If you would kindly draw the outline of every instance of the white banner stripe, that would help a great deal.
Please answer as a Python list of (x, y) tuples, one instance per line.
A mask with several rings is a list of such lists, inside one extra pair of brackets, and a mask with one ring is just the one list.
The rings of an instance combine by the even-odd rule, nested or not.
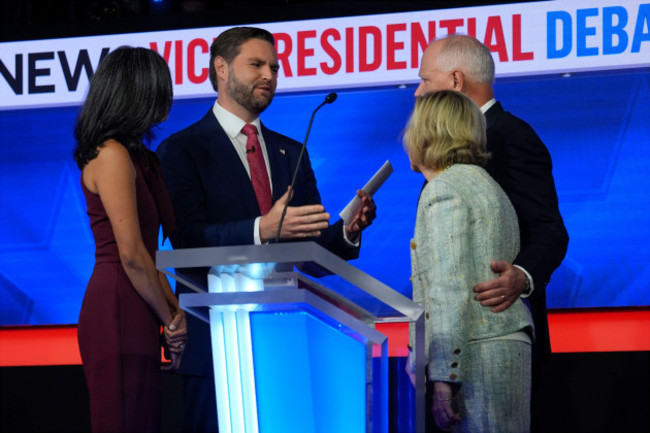
[[(410, 84), (418, 81), (419, 60), (428, 40), (455, 32), (474, 35), (492, 49), (496, 64), (497, 77), (548, 74), (607, 69), (650, 68), (650, 3), (637, 0), (587, 0), (579, 1), (552, 1), (324, 19), (257, 24), (275, 34), (280, 66), (278, 92)], [(209, 47), (213, 39), (227, 27), (206, 28), (60, 39), (0, 43), (0, 109), (79, 104), (84, 98), (88, 82), (102, 55), (122, 45), (142, 46), (154, 49), (164, 56), (170, 66), (176, 97), (199, 97), (215, 95), (208, 78)]]

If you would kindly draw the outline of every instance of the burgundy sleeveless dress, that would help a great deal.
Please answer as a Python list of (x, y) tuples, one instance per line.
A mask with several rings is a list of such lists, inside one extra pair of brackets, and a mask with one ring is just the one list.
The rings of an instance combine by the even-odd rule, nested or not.
[[(85, 293), (79, 318), (78, 331), (78, 341), (85, 375), (89, 391), (92, 431), (97, 432), (149, 432), (160, 431), (160, 324), (153, 312), (136, 291), (124, 271), (111, 225), (99, 196), (86, 189), (82, 178), (82, 189), (86, 199), (88, 215), (96, 246), (96, 263)], [(159, 226), (163, 223), (163, 230), (166, 236), (174, 227), (173, 211), (163, 183), (156, 154), (147, 149), (137, 158), (132, 158), (136, 172), (136, 184), (137, 206), (140, 228), (145, 246), (154, 259), (158, 243)]]

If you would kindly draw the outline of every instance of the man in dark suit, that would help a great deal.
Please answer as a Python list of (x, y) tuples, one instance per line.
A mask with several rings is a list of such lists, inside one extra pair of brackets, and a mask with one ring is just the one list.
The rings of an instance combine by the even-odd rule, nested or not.
[[(301, 148), (300, 143), (266, 128), (258, 118), (272, 101), (277, 83), (278, 63), (273, 36), (266, 30), (241, 26), (221, 33), (211, 46), (210, 79), (219, 96), (214, 105), (201, 120), (165, 140), (157, 149), (162, 165), (164, 178), (172, 200), (177, 222), (177, 231), (172, 237), (172, 245), (176, 248), (262, 244), (275, 240), (283, 207), (288, 199), (290, 204), (280, 234), (280, 240), (313, 240), (346, 260), (358, 257), (361, 231), (371, 223), (375, 216), (375, 204), (366, 193), (358, 191), (362, 204), (360, 211), (346, 227), (341, 220), (329, 226), (329, 215), (322, 206), (313, 171), (307, 153), (300, 165), (293, 191), (288, 191)], [(183, 376), (184, 396), (183, 431), (218, 431), (209, 327), (193, 317), (188, 317), (189, 339), (180, 371)], [(177, 284), (177, 293), (190, 292), (186, 287)]]
[(495, 313), (503, 312), (519, 297), (527, 298), (532, 312), (536, 336), (533, 344), (532, 419), (534, 429), (536, 422), (541, 369), (550, 352), (550, 342), (546, 309), (546, 286), (553, 272), (561, 263), (566, 253), (569, 238), (559, 211), (557, 195), (553, 178), (551, 157), (546, 147), (535, 132), (527, 123), (504, 110), (500, 103), (494, 99), (493, 85), (495, 72), (494, 62), (489, 49), (473, 37), (462, 35), (452, 35), (433, 41), (424, 52), (419, 73), (421, 81), (415, 93), (416, 97), (435, 90), (450, 89), (465, 93), (480, 107), (485, 116), (487, 125), (487, 150), (493, 154), (486, 169), (505, 191), (517, 212), (520, 227), (521, 249), (513, 264), (506, 261), (491, 262), (491, 268), (499, 277), (474, 286), (475, 299)]

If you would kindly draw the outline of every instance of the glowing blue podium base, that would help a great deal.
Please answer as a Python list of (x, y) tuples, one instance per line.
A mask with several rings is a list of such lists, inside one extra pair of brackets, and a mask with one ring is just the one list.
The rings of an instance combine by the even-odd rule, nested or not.
[[(209, 323), (211, 331), (218, 419), (220, 432), (257, 433), (277, 432), (324, 433), (335, 432), (384, 433), (388, 431), (388, 362), (386, 337), (374, 329), (374, 323), (385, 321), (416, 322), (416, 342), (423, 336), (421, 307), (314, 243), (287, 244), (166, 251), (157, 252), (157, 266), (198, 293), (180, 295), (181, 308)], [(206, 267), (207, 287), (168, 271), (172, 266), (176, 269)], [(416, 388), (416, 431), (423, 431), (423, 393)], [(373, 350), (379, 357), (373, 364)]]
[[(367, 419), (366, 408), (366, 350), (365, 345), (341, 333), (333, 327), (307, 312), (289, 312), (291, 313), (251, 314), (251, 322), (259, 423), (260, 431), (305, 432), (365, 432)], [(388, 396), (383, 396), (379, 397), (380, 401)]]

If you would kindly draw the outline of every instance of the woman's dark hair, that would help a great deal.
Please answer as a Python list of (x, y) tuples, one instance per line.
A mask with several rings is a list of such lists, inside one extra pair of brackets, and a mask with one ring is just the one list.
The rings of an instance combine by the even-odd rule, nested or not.
[(125, 146), (131, 155), (137, 155), (151, 139), (153, 127), (166, 119), (171, 107), (173, 92), (169, 69), (164, 59), (154, 51), (145, 48), (119, 47), (101, 60), (97, 70), (90, 82), (88, 93), (75, 125), (74, 134), (77, 143), (74, 152), (74, 158), (80, 169), (97, 156), (98, 150), (107, 140), (113, 139)]

